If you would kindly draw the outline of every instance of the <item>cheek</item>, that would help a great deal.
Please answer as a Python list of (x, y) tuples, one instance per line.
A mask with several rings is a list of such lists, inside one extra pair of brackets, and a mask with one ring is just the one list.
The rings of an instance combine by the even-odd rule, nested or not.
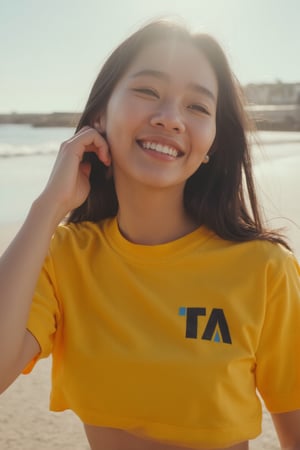
[(196, 145), (198, 145), (199, 150), (205, 154), (207, 153), (214, 141), (216, 134), (216, 125), (215, 121), (211, 121), (209, 122), (203, 122), (199, 124), (196, 128), (195, 135), (195, 139)]
[(106, 125), (106, 137), (110, 150), (113, 159), (117, 158), (119, 159), (125, 156), (127, 149), (132, 146), (132, 142), (134, 139), (134, 125), (132, 122), (128, 109), (118, 108), (115, 109), (111, 108), (108, 115), (108, 119)]
[(107, 123), (106, 130), (107, 134), (111, 136), (111, 138), (115, 137), (114, 134), (117, 136), (129, 135), (130, 132), (135, 128), (139, 114), (139, 113), (129, 102), (115, 101), (109, 107), (107, 111)]
[(208, 141), (209, 139), (209, 147), (211, 147), (215, 139), (216, 135), (216, 123), (214, 122), (212, 126), (210, 131)]

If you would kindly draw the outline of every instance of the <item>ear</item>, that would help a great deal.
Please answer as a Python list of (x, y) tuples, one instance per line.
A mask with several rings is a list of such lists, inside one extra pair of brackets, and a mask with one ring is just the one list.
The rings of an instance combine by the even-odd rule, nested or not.
[(104, 113), (100, 113), (96, 118), (93, 124), (94, 128), (101, 133), (104, 133), (106, 130), (106, 120), (105, 115)]
[(215, 136), (214, 140), (208, 152), (208, 156), (211, 156), (216, 152), (218, 144), (217, 136)]

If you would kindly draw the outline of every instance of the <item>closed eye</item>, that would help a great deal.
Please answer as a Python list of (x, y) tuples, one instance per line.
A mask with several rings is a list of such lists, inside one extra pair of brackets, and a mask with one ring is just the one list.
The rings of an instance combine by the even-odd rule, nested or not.
[(157, 98), (159, 98), (159, 94), (153, 89), (149, 88), (134, 88), (133, 91), (149, 96), (153, 96)]
[(208, 109), (202, 105), (198, 104), (192, 104), (188, 106), (188, 108), (196, 112), (200, 112), (208, 115), (211, 115)]

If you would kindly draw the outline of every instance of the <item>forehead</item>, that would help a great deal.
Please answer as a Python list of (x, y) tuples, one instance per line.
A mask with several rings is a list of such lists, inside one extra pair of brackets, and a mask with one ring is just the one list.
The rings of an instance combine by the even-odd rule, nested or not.
[(184, 84), (193, 85), (201, 84), (211, 91), (217, 98), (218, 86), (216, 75), (210, 63), (204, 54), (191, 43), (187, 42), (182, 42), (170, 40), (171, 41), (160, 41), (148, 45), (141, 50), (133, 60), (127, 71), (128, 76), (147, 70), (151, 70), (166, 73), (171, 80), (178, 81)]

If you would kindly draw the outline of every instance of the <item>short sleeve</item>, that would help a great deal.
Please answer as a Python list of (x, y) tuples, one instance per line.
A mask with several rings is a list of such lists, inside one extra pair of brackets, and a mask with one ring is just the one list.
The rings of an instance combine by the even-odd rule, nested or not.
[(266, 275), (266, 294), (267, 300), (264, 323), (257, 352), (256, 379), (258, 389), (269, 411), (273, 413), (278, 413), (300, 409), (300, 277), (299, 264), (291, 253), (284, 252), (278, 260), (270, 262)]
[(27, 324), (27, 328), (37, 340), (41, 348), (40, 354), (26, 366), (22, 373), (26, 374), (31, 371), (38, 359), (48, 357), (52, 351), (54, 339), (58, 324), (61, 316), (54, 271), (50, 253), (45, 261), (38, 280)]

